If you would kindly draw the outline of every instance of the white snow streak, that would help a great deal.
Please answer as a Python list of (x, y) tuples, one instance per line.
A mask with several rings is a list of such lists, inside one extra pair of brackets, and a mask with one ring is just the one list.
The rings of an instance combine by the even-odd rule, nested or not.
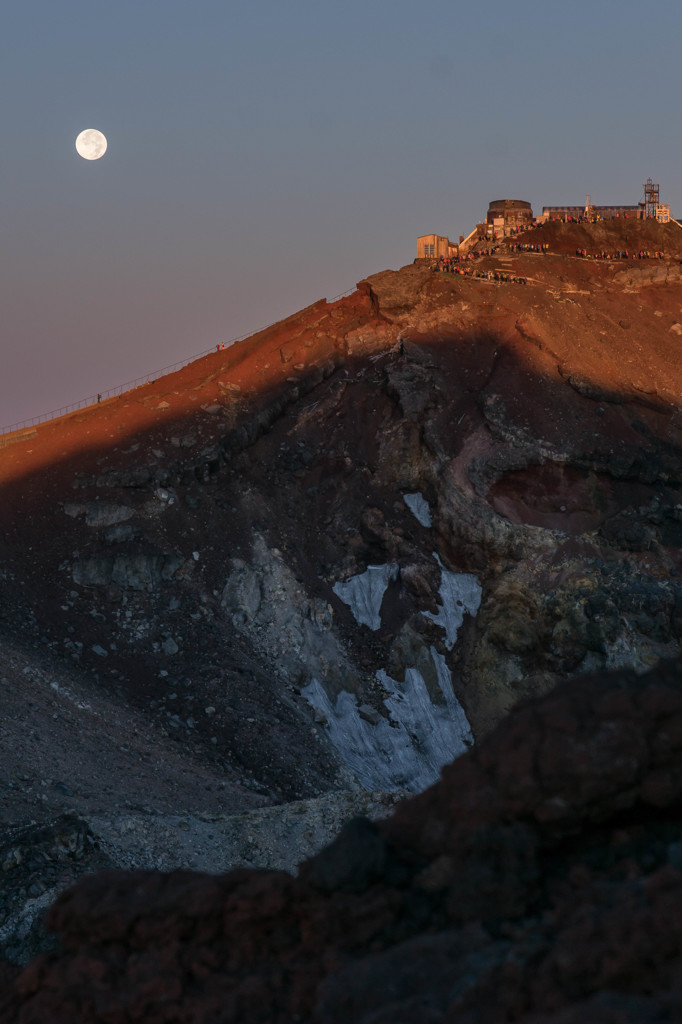
[(326, 714), (330, 739), (363, 787), (368, 790), (380, 789), (389, 791), (402, 788), (419, 793), (438, 779), (442, 767), (464, 751), (473, 740), (468, 720), (453, 691), (450, 673), (444, 658), (434, 648), (430, 648), (443, 701), (433, 704), (421, 673), (416, 668), (407, 668), (404, 683), (395, 682), (382, 670), (376, 675), (390, 694), (383, 703), (389, 715), (374, 726), (360, 717), (355, 696), (343, 690), (333, 704), (318, 680), (314, 679), (302, 692), (311, 705)]
[(398, 566), (390, 563), (380, 566), (368, 566), (365, 572), (350, 578), (346, 581), (334, 583), (333, 590), (341, 600), (349, 606), (357, 622), (362, 625), (367, 625), (373, 632), (381, 627), (380, 610), (384, 595), (389, 583), (397, 578)]
[(424, 498), (421, 492), (404, 494), (403, 498), (406, 504), (420, 524), (427, 528), (432, 527), (432, 519), (429, 504)]
[(442, 604), (437, 615), (427, 611), (422, 613), (442, 627), (446, 635), (445, 643), (448, 650), (452, 650), (465, 612), (475, 615), (480, 605), (482, 591), (477, 579), (473, 574), (451, 572), (444, 568), (438, 554), (433, 554), (441, 568), (441, 584), (439, 592)]

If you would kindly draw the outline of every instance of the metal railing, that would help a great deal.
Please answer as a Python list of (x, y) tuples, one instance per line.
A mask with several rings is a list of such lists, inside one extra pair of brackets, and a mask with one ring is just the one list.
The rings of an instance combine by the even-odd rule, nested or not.
[(458, 250), (461, 254), (462, 251), (466, 252), (473, 242), (477, 237), (478, 231), (477, 225), (462, 241), (458, 243)]
[[(0, 428), (0, 435), (16, 431), (42, 423), (95, 404), (109, 398), (154, 380), (158, 377), (174, 371), (215, 350), (210, 349), (196, 355), (189, 357), (156, 371), (151, 372), (119, 385), (106, 389), (54, 410), (31, 417)], [(243, 339), (239, 338), (225, 344), (231, 344), (235, 341)]]
[[(0, 436), (29, 428), (79, 410), (99, 403), (105, 400), (136, 388), (182, 368), (199, 359), (216, 351), (216, 346), (213, 347), (164, 367), (121, 384), (108, 388), (65, 406), (14, 423), (0, 428)], [(219, 344), (226, 348), (268, 329), (282, 320), (274, 321), (256, 330), (248, 331), (241, 335)], [(357, 290), (357, 284), (331, 299), (325, 300), (330, 304), (350, 295)]]

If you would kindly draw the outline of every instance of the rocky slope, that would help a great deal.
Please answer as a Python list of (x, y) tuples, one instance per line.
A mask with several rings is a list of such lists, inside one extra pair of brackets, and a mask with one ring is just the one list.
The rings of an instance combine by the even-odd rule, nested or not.
[[(311, 823), (291, 833), (289, 860), (274, 862), (254, 844), (234, 862), (286, 867), (334, 831), (354, 800), (364, 812), (370, 792), (417, 792), (437, 779), (441, 765), (487, 735), (520, 698), (544, 693), (571, 675), (628, 665), (640, 672), (679, 651), (682, 607), (679, 567), (682, 536), (682, 232), (677, 226), (610, 222), (596, 226), (549, 224), (517, 240), (549, 243), (548, 255), (501, 250), (473, 266), (527, 278), (526, 286), (440, 274), (418, 265), (374, 275), (339, 303), (320, 302), (234, 348), (213, 354), (168, 377), (3, 442), (0, 454), (0, 683), (3, 695), (0, 815), (8, 828), (52, 828), (63, 813), (96, 838), (87, 849), (115, 864), (227, 868), (221, 840), (208, 840), (203, 824), (271, 810), (274, 831), (283, 804), (310, 800)], [(648, 249), (665, 253), (657, 260), (592, 260), (574, 256), (584, 246), (589, 252)], [(315, 803), (323, 794), (335, 807), (325, 832)], [(376, 794), (370, 813), (385, 813), (391, 801)], [(68, 881), (92, 861), (70, 859)], [(7, 903), (12, 935), (22, 915)]]
[(127, 1022), (315, 1024), (501, 1024), (512, 1020), (538, 1024), (650, 1024), (682, 1020), (682, 673), (679, 661), (642, 678), (630, 671), (575, 680), (517, 710), (479, 745), (446, 768), (438, 785), (402, 804), (393, 817), (377, 825), (356, 817), (331, 846), (302, 866), (297, 877), (277, 872), (239, 871), (221, 876), (182, 873), (104, 873), (83, 879), (52, 906), (47, 923), (59, 933), (60, 950), (40, 957), (22, 972), (7, 969), (0, 1011), (2, 1024)]

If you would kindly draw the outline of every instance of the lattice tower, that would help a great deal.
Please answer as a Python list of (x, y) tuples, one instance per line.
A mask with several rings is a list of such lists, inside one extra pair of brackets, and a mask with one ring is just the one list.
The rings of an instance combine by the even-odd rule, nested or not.
[(644, 185), (644, 204), (646, 217), (656, 217), (656, 208), (660, 202), (660, 189), (659, 184), (653, 182), (649, 177)]

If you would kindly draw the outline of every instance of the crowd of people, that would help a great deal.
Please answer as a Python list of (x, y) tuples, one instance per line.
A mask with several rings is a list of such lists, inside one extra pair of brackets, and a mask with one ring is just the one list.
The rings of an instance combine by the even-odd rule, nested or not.
[(505, 271), (498, 270), (492, 271), (475, 271), (474, 276), (478, 278), (497, 281), (505, 283), (510, 283), (526, 285), (528, 283), (527, 278), (515, 275)]
[(486, 248), (476, 249), (472, 250), (465, 254), (447, 257), (441, 256), (438, 260), (433, 269), (441, 271), (447, 268), (444, 272), (449, 272), (452, 266), (454, 266), (480, 259), (480, 258), (497, 254), (500, 247), (497, 244)]
[(613, 254), (603, 250), (596, 253), (588, 253), (585, 248), (576, 248), (576, 256), (589, 259), (602, 259), (606, 260), (617, 259), (664, 259), (664, 253), (659, 251), (651, 252), (647, 250), (632, 251), (628, 250), (618, 250)]
[(527, 284), (527, 279), (501, 270), (481, 270), (468, 266), (462, 265), (466, 259), (440, 257), (431, 269), (435, 272), (449, 273), (461, 276), (504, 283)]
[[(504, 283), (528, 284), (527, 279), (502, 270), (479, 270), (471, 266), (472, 262), (498, 254), (501, 248), (512, 253), (548, 254), (550, 247), (548, 242), (532, 243), (509, 242), (505, 244), (493, 244), (483, 248), (474, 249), (465, 254), (447, 257), (441, 256), (431, 267), (432, 271)], [(664, 259), (664, 253), (659, 251), (639, 250), (617, 250), (614, 254), (603, 250), (591, 254), (584, 248), (576, 248), (575, 256), (580, 258), (605, 260), (652, 259)], [(578, 224), (588, 218), (568, 218)]]
[[(547, 222), (555, 222), (579, 224), (588, 223), (598, 223), (609, 220), (630, 219), (629, 213), (617, 213), (612, 215), (592, 214), (588, 216), (584, 214), (577, 216), (571, 215), (553, 216), (547, 217)], [(648, 217), (644, 219), (656, 219)], [(633, 219), (640, 219), (633, 216)]]
[(545, 242), (543, 243), (511, 243), (508, 248), (513, 252), (526, 252), (546, 254), (549, 250), (549, 244)]
[(519, 234), (524, 233), (532, 228), (536, 226), (533, 221), (527, 221), (523, 223), (515, 226), (510, 226), (507, 230), (507, 234), (512, 236)]

